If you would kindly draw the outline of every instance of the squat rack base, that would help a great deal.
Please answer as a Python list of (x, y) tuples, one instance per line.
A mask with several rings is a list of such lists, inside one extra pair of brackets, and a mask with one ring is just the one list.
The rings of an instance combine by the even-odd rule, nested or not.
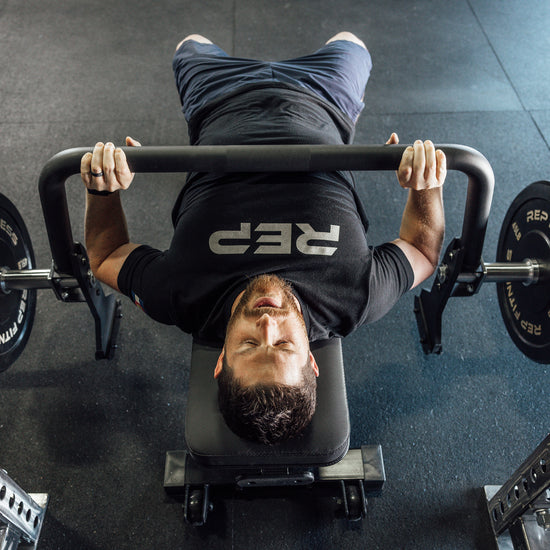
[[(550, 547), (550, 531), (546, 531), (540, 527), (534, 514), (528, 514), (521, 517), (521, 525), (522, 535), (525, 540), (523, 549), (528, 550), (548, 550)], [(497, 537), (495, 535), (495, 550), (517, 550), (522, 546), (514, 546), (510, 532), (508, 530)], [(485, 495), (488, 504), (501, 488), (501, 486), (495, 485), (488, 485), (483, 488)], [(541, 506), (546, 503), (540, 502)]]
[(45, 493), (26, 493), (17, 483), (12, 480), (4, 470), (0, 469), (0, 550), (36, 550), (43, 524), (49, 499), (49, 495)]
[(548, 466), (550, 462), (550, 433), (502, 486), (484, 486), (488, 516), (495, 539), (495, 547), (499, 550), (548, 550), (550, 546), (550, 470)]

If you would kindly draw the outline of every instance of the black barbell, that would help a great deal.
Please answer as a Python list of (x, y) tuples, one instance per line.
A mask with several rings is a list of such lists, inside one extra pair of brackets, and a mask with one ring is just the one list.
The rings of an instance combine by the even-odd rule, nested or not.
[[(513, 340), (521, 351), (537, 362), (550, 363), (550, 192), (550, 182), (538, 182), (525, 188), (512, 203), (501, 229), (495, 263), (484, 263), (481, 256), (494, 185), (493, 171), (487, 160), (476, 150), (461, 145), (438, 145), (446, 153), (448, 169), (460, 171), (468, 175), (468, 188), (461, 236), (454, 239), (446, 250), (430, 291), (424, 290), (415, 299), (415, 312), (424, 353), (439, 353), (441, 349), (441, 317), (449, 296), (473, 296), (484, 282), (496, 282), (503, 319)], [(36, 269), (30, 237), (18, 211), (6, 197), (0, 195), (0, 372), (9, 367), (21, 353), (29, 337), (34, 317), (37, 289), (51, 288), (59, 300), (66, 302), (86, 302), (96, 322), (96, 358), (112, 358), (120, 315), (120, 301), (112, 294), (106, 296), (91, 272), (85, 248), (73, 240), (65, 188), (67, 177), (80, 172), (80, 159), (90, 148), (78, 148), (61, 152), (47, 162), (40, 175), (39, 190), (53, 260), (50, 269)], [(296, 172), (350, 170), (369, 171), (396, 170), (406, 145), (376, 146), (289, 145), (269, 146), (201, 146), (124, 148), (132, 171), (159, 173), (197, 171), (218, 172)]]

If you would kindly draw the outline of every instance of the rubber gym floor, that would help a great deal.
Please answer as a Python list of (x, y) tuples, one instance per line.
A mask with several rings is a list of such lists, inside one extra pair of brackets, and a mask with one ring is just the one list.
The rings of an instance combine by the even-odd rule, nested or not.
[[(186, 526), (180, 505), (168, 500), (162, 487), (165, 451), (184, 447), (183, 430), (191, 339), (174, 328), (154, 324), (125, 298), (118, 350), (113, 361), (95, 361), (93, 321), (85, 304), (63, 304), (49, 291), (40, 291), (32, 336), (20, 359), (0, 377), (0, 466), (29, 493), (49, 493), (50, 500), (39, 549), (60, 549), (259, 548), (263, 549), (332, 548), (485, 550), (492, 548), (482, 486), (503, 483), (548, 433), (549, 368), (526, 359), (511, 343), (501, 319), (494, 285), (486, 284), (474, 298), (452, 298), (444, 312), (442, 356), (423, 355), (413, 314), (413, 292), (407, 294), (384, 320), (362, 328), (343, 342), (353, 445), (381, 443), (388, 477), (381, 497), (370, 499), (367, 519), (353, 524), (334, 518), (321, 504), (304, 498), (243, 500), (230, 498), (218, 502), (205, 528)], [(0, 137), (1, 190), (21, 211), (32, 238), (38, 268), (50, 268), (51, 258), (37, 188), (40, 169), (56, 152), (105, 140), (121, 143), (127, 134), (147, 145), (186, 145), (188, 137), (170, 67), (175, 44), (189, 33), (205, 34), (233, 55), (280, 60), (310, 53), (341, 29), (352, 31), (365, 41), (375, 62), (354, 142), (380, 145), (396, 130), (403, 144), (419, 138), (474, 147), (485, 155), (495, 171), (496, 185), (483, 258), (494, 261), (499, 229), (509, 204), (521, 189), (533, 181), (550, 178), (550, 37), (550, 4), (544, 0), (420, 0), (410, 1), (294, 0), (112, 1), (0, 0)], [(164, 248), (171, 238), (170, 212), (184, 175), (139, 175), (124, 199), (133, 240)], [(376, 243), (396, 237), (405, 196), (391, 172), (358, 174), (358, 185), (371, 222), (370, 241)], [(463, 175), (452, 171), (445, 186), (447, 241), (460, 234), (466, 186)], [(84, 193), (78, 177), (71, 178), (67, 187), (75, 240), (82, 240)]]

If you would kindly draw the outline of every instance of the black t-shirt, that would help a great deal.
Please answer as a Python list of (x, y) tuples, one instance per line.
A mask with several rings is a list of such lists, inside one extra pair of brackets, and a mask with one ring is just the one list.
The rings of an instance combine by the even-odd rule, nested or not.
[[(163, 252), (144, 245), (133, 251), (124, 263), (118, 279), (119, 288), (159, 322), (176, 325), (203, 342), (222, 343), (232, 303), (253, 276), (265, 273), (276, 274), (290, 282), (301, 305), (311, 341), (334, 336), (344, 337), (362, 324), (376, 320), (385, 314), (412, 284), (413, 272), (401, 249), (392, 244), (369, 248), (366, 238), (368, 224), (350, 175), (338, 173), (214, 174), (191, 173), (173, 211), (175, 232), (169, 249)], [(190, 136), (194, 144), (291, 143), (349, 143), (353, 132), (351, 123), (334, 107), (310, 93), (285, 86), (243, 90), (204, 108), (190, 123)]]

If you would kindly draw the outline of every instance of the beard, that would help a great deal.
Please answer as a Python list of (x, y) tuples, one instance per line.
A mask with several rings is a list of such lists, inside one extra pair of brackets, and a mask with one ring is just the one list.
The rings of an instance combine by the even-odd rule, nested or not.
[[(240, 300), (232, 314), (228, 323), (226, 333), (229, 333), (234, 322), (241, 317), (250, 318), (258, 318), (267, 313), (273, 317), (278, 317), (291, 315), (295, 315), (303, 322), (303, 330), (307, 332), (303, 316), (292, 291), (291, 285), (286, 281), (275, 275), (263, 274), (252, 279), (247, 286)], [(255, 299), (273, 293), (274, 289), (281, 297), (281, 307), (264, 306), (253, 308)]]

